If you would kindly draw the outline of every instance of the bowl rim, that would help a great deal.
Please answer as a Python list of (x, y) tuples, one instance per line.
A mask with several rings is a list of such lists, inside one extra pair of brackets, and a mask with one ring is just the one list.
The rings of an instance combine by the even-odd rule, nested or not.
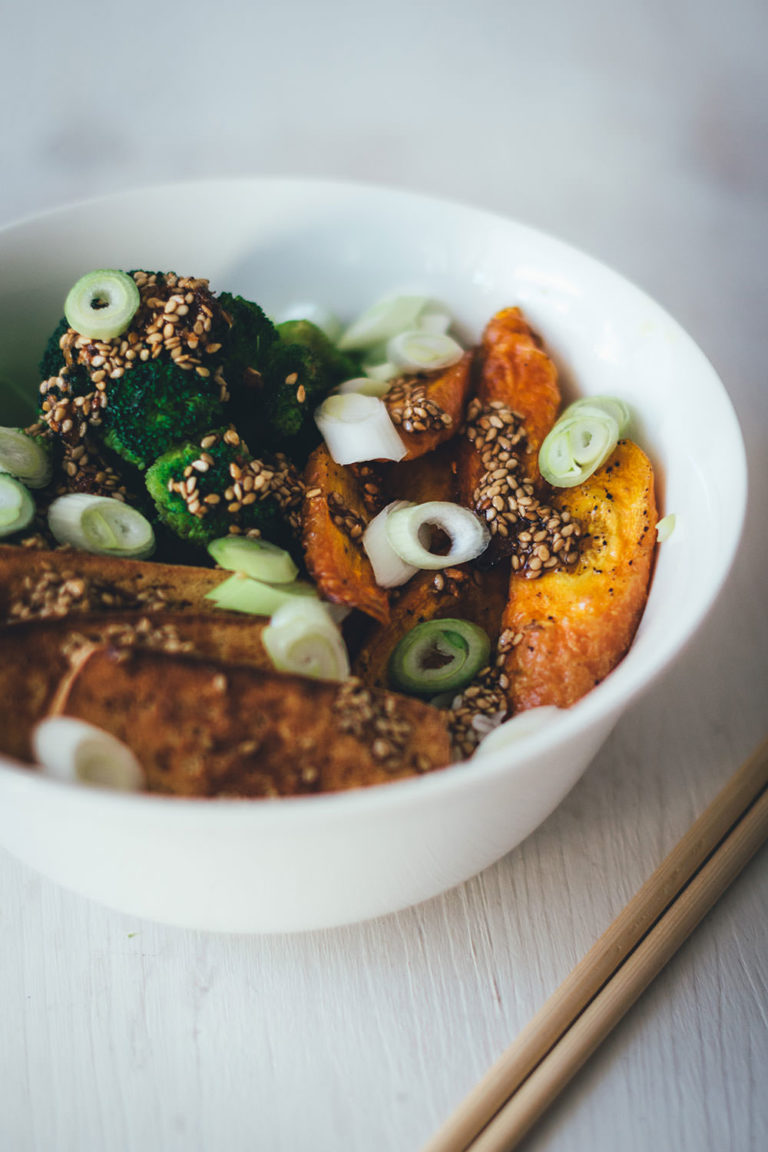
[(479, 223), (512, 229), (557, 248), (565, 255), (621, 283), (677, 333), (710, 370), (730, 424), (729, 433), (737, 456), (730, 462), (732, 485), (738, 496), (727, 549), (718, 551), (719, 567), (700, 603), (698, 615), (680, 635), (673, 634), (650, 664), (636, 669), (631, 659), (632, 649), (605, 679), (559, 718), (557, 723), (529, 734), (520, 743), (518, 756), (503, 748), (417, 776), (342, 791), (265, 799), (188, 797), (143, 792), (129, 793), (62, 782), (0, 754), (0, 778), (18, 794), (41, 792), (51, 797), (71, 797), (75, 802), (100, 807), (118, 805), (122, 813), (129, 807), (151, 819), (186, 821), (256, 821), (266, 826), (314, 822), (320, 812), (324, 818), (368, 811), (399, 811), (420, 797), (425, 804), (441, 795), (459, 792), (500, 776), (514, 776), (572, 733), (587, 729), (595, 722), (607, 727), (673, 663), (692, 640), (721, 591), (735, 561), (747, 513), (747, 459), (743, 435), (730, 397), (721, 379), (701, 348), (665, 308), (634, 282), (599, 259), (551, 233), (500, 212), (463, 201), (393, 185), (342, 179), (267, 174), (256, 176), (227, 176), (159, 182), (74, 200), (23, 215), (0, 226), (0, 238), (13, 231), (71, 213), (147, 197), (248, 187), (311, 193), (342, 191), (345, 195), (379, 197), (465, 214)]

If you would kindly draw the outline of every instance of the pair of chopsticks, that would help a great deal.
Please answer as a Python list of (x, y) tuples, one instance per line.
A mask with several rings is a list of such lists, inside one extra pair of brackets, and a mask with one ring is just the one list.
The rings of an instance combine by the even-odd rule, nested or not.
[(768, 740), (740, 768), (602, 936), (421, 1152), (511, 1152), (647, 987), (768, 837)]

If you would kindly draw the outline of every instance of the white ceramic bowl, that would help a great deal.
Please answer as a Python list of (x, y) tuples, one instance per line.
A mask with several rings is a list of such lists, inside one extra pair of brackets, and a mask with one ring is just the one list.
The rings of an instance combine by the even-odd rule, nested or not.
[[(715, 372), (685, 332), (653, 301), (603, 265), (534, 230), (485, 212), (391, 190), (306, 180), (255, 179), (170, 186), (134, 192), (41, 215), (0, 231), (0, 379), (35, 386), (35, 365), (45, 337), (60, 315), (65, 292), (78, 276), (95, 267), (169, 269), (210, 278), (213, 288), (245, 293), (273, 313), (299, 300), (317, 301), (348, 318), (385, 293), (415, 289), (447, 302), (468, 337), (476, 338), (490, 315), (501, 306), (520, 304), (561, 367), (566, 393), (611, 393), (626, 398), (638, 415), (634, 433), (657, 467), (662, 510), (677, 513), (676, 531), (660, 551), (647, 609), (631, 652), (606, 681), (550, 727), (530, 736), (517, 747), (420, 778), (344, 794), (265, 801), (200, 801), (118, 794), (64, 785), (4, 760), (0, 764), (0, 842), (28, 864), (73, 890), (132, 914), (201, 929), (258, 932), (303, 930), (362, 920), (416, 903), (458, 884), (497, 860), (536, 828), (574, 785), (626, 706), (659, 675), (701, 624), (725, 578), (737, 545), (745, 509), (746, 473), (742, 440), (731, 405)], [(5, 403), (0, 422), (11, 422), (13, 405)]]

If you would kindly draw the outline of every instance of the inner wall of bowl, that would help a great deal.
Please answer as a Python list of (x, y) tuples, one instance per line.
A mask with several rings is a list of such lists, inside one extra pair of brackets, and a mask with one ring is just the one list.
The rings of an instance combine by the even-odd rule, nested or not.
[[(215, 290), (229, 289), (257, 299), (271, 315), (298, 301), (316, 300), (348, 319), (384, 294), (411, 291), (434, 296), (448, 304), (466, 338), (477, 339), (490, 315), (500, 307), (519, 303), (561, 367), (566, 394), (609, 393), (624, 397), (635, 411), (635, 437), (649, 452), (657, 469), (662, 513), (677, 513), (676, 532), (660, 551), (651, 599), (631, 658), (640, 670), (676, 648), (695, 625), (723, 577), (739, 531), (744, 482), (739, 434), (731, 408), (710, 366), (682, 330), (655, 303), (600, 264), (533, 230), (474, 210), (381, 190), (317, 182), (235, 181), (135, 193), (69, 209), (0, 232), (0, 379), (35, 388), (37, 362), (46, 336), (59, 317), (64, 294), (78, 276), (95, 267), (150, 267), (209, 277)], [(715, 479), (705, 468), (713, 458), (737, 463)], [(13, 419), (6, 385), (0, 420)]]

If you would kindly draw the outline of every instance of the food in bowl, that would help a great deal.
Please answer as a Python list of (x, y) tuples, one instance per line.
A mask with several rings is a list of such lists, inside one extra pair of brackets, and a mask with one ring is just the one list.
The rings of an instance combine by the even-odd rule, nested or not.
[[(394, 288), (450, 301), (462, 344), (475, 344), (490, 316), (516, 302), (556, 363), (566, 402), (578, 394), (618, 394), (633, 407), (633, 437), (650, 453), (663, 508), (676, 512), (676, 530), (656, 556), (650, 593), (638, 631), (626, 656), (598, 687), (542, 726), (542, 710), (529, 709), (517, 717), (519, 740), (494, 751), (491, 736), (471, 761), (378, 786), (286, 797), (272, 804), (223, 798), (202, 803), (154, 793), (67, 786), (0, 753), (0, 841), (6, 851), (55, 882), (123, 912), (196, 929), (249, 932), (301, 931), (348, 923), (396, 911), (445, 891), (492, 864), (532, 833), (574, 787), (620, 717), (659, 681), (688, 640), (703, 626), (735, 556), (745, 509), (745, 458), (739, 428), (724, 386), (700, 349), (660, 305), (596, 260), (516, 221), (410, 193), (316, 180), (240, 179), (141, 189), (62, 209), (0, 230), (0, 422), (20, 426), (29, 420), (13, 389), (33, 392), (39, 384), (32, 365), (76, 277), (87, 268), (145, 266), (199, 269), (278, 316), (295, 304), (298, 285), (305, 299), (326, 301), (339, 316), (350, 317)], [(224, 573), (198, 566), (202, 581), (224, 582)], [(701, 541), (712, 537), (719, 547), (703, 552)], [(539, 728), (525, 734), (527, 717), (539, 720)], [(158, 569), (156, 562), (126, 561), (145, 569)], [(717, 457), (716, 473), (700, 463)], [(245, 627), (248, 616), (226, 617)]]
[[(376, 306), (338, 334), (301, 317), (274, 325), (256, 303), (225, 292), (214, 294), (204, 279), (157, 273), (98, 271), (77, 282), (42, 357), (39, 419), (27, 430), (4, 429), (6, 543), (0, 550), (5, 665), (0, 750), (27, 763), (53, 742), (40, 738), (46, 723), (80, 719), (90, 758), (95, 727), (134, 752), (148, 791), (189, 796), (266, 797), (348, 789), (430, 772), (473, 755), (486, 736), (533, 708), (569, 708), (612, 672), (632, 643), (647, 598), (655, 544), (656, 510), (653, 469), (643, 450), (626, 437), (627, 407), (609, 396), (562, 409), (556, 367), (519, 308), (504, 308), (488, 320), (478, 347), (464, 348), (447, 331), (451, 318), (430, 300), (402, 296)], [(339, 626), (327, 604), (349, 613)], [(78, 772), (75, 740), (69, 769)]]

